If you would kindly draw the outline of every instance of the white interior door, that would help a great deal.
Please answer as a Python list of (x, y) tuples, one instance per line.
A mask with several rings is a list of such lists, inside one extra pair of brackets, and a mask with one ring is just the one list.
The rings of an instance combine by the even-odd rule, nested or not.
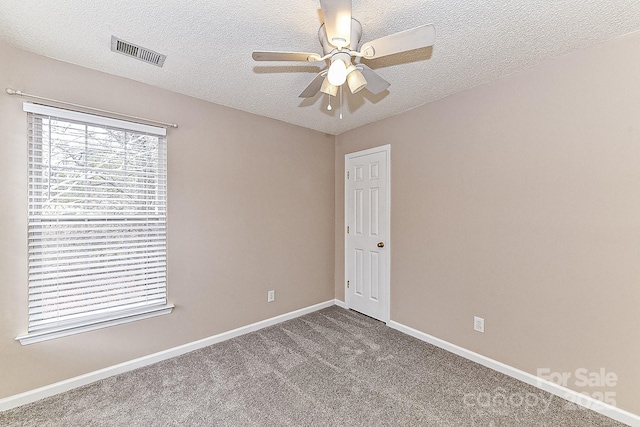
[(389, 175), (390, 145), (345, 155), (346, 170), (345, 179), (345, 302), (347, 307), (385, 322), (389, 322), (389, 262), (390, 258), (389, 223), (390, 180)]

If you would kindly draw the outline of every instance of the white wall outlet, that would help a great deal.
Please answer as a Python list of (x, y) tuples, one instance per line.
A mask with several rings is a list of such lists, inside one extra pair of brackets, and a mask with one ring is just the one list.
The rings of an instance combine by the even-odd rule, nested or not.
[(479, 332), (484, 333), (484, 318), (478, 317), (479, 316), (474, 316), (474, 330)]
[(275, 290), (269, 290), (268, 293), (268, 297), (267, 301), (269, 302), (273, 302), (275, 299)]

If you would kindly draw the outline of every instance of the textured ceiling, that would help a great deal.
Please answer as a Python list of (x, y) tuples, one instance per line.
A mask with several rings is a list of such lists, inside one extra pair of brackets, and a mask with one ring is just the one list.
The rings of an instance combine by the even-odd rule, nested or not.
[[(0, 0), (0, 39), (35, 53), (132, 79), (227, 106), (332, 134), (338, 134), (535, 65), (545, 60), (590, 46), (640, 29), (640, 2), (636, 0), (398, 0), (353, 0), (353, 17), (362, 22), (364, 42), (426, 23), (435, 24), (437, 36), (433, 49), (423, 49), (366, 62), (391, 84), (387, 91), (375, 96), (365, 90), (353, 95), (345, 91), (342, 121), (338, 117), (338, 108), (326, 111), (326, 94), (305, 100), (297, 97), (320, 69), (319, 64), (308, 63), (254, 62), (251, 57), (252, 50), (273, 50), (322, 52), (316, 36), (321, 20), (319, 0), (239, 2), (215, 0), (114, 0), (110, 1), (62, 0)], [(111, 34), (168, 56), (162, 69), (110, 51)]]

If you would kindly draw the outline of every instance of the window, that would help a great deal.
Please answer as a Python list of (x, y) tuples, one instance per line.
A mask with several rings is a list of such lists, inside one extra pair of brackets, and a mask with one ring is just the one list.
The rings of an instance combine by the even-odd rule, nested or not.
[(28, 112), (29, 131), (28, 262), (28, 334), (16, 338), (25, 344), (170, 312), (173, 307), (167, 304), (166, 191), (166, 129), (33, 104), (25, 102), (24, 110)]

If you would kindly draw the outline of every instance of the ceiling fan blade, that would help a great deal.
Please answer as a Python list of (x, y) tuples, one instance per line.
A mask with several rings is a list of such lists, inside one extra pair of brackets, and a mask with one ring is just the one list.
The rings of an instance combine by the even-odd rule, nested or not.
[(319, 73), (316, 76), (311, 82), (303, 91), (299, 96), (301, 98), (311, 98), (317, 94), (320, 90), (325, 77), (328, 71), (324, 70)]
[(320, 0), (326, 33), (328, 42), (336, 47), (341, 48), (346, 47), (350, 45), (351, 27), (351, 17), (352, 7), (351, 0)]
[(364, 54), (366, 59), (372, 59), (433, 45), (435, 41), (435, 29), (432, 24), (428, 24), (380, 38), (364, 44), (360, 51)]
[(318, 61), (321, 56), (315, 53), (295, 52), (273, 51), (254, 51), (252, 54), (252, 58), (256, 61), (288, 61), (311, 62)]
[(385, 80), (376, 73), (370, 68), (364, 64), (361, 63), (357, 65), (357, 68), (361, 68), (361, 71), (365, 78), (367, 82), (365, 88), (374, 94), (378, 94), (386, 90), (391, 84)]

